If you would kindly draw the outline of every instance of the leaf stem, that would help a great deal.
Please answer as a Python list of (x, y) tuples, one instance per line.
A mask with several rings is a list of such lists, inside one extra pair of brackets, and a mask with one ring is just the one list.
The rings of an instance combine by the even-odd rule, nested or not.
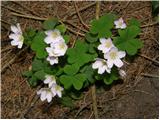
[[(93, 110), (95, 117), (95, 119), (98, 119), (98, 112), (97, 107), (96, 94), (96, 87), (94, 83), (92, 87), (91, 85), (92, 98), (93, 102)], [(97, 1), (96, 4), (96, 19), (99, 19), (100, 9), (100, 1)]]

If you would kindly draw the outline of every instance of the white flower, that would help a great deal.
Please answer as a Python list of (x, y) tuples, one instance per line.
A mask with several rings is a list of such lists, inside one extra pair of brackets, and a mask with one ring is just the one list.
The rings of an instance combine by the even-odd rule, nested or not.
[(49, 61), (50, 64), (53, 65), (58, 63), (58, 57), (50, 56), (52, 57), (48, 56), (46, 60)]
[(107, 59), (107, 63), (109, 68), (112, 68), (113, 66), (114, 63), (117, 67), (122, 67), (123, 66), (123, 62), (119, 59), (125, 57), (126, 53), (123, 51), (117, 51), (119, 50), (115, 47), (113, 47), (108, 53), (104, 54), (104, 58)]
[(104, 53), (106, 53), (113, 47), (115, 46), (113, 44), (111, 38), (106, 39), (104, 38), (100, 38), (100, 40), (101, 44), (98, 46), (98, 50), (100, 50)]
[(116, 27), (117, 28), (121, 28), (122, 29), (126, 28), (126, 24), (124, 22), (122, 18), (119, 19), (115, 21), (114, 22), (114, 23)]
[(45, 78), (47, 78), (43, 81), (44, 83), (49, 85), (49, 89), (53, 84), (56, 84), (56, 81), (55, 76), (51, 75), (46, 75)]
[(37, 92), (38, 96), (39, 94), (40, 96), (41, 101), (43, 101), (47, 99), (48, 103), (51, 102), (53, 96), (54, 98), (55, 94), (52, 93), (51, 89), (47, 88), (42, 88)]
[(98, 69), (98, 73), (101, 74), (103, 74), (106, 70), (109, 74), (111, 71), (112, 70), (108, 67), (107, 62), (107, 61), (103, 59), (97, 58), (95, 62), (92, 64), (92, 68), (94, 69)]
[(52, 84), (54, 85), (51, 87), (51, 90), (54, 95), (58, 95), (58, 97), (62, 97), (62, 93), (63, 89), (62, 87), (56, 84)]
[(11, 40), (12, 38), (11, 45), (14, 46), (18, 46), (18, 48), (22, 48), (24, 39), (21, 28), (20, 29), (20, 25), (18, 22), (16, 26), (12, 25), (11, 27), (11, 31), (14, 32), (10, 34), (9, 37)]
[(126, 75), (126, 72), (124, 70), (120, 69), (119, 72), (120, 75), (123, 79)]
[(45, 43), (49, 44), (58, 42), (63, 41), (64, 43), (64, 40), (62, 36), (61, 35), (59, 30), (55, 29), (56, 30), (51, 30), (45, 31), (45, 34), (48, 36), (44, 39)]
[(51, 46), (46, 48), (46, 50), (49, 54), (49, 56), (59, 57), (60, 56), (64, 56), (64, 54), (65, 54), (68, 47), (65, 43), (66, 42), (64, 42), (60, 41), (62, 42), (57, 42), (53, 44), (52, 42)]

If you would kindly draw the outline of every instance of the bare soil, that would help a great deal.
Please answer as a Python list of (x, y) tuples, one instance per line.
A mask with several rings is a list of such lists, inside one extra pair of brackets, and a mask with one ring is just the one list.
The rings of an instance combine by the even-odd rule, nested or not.
[[(81, 23), (76, 13), (74, 15), (75, 9), (73, 2), (38, 1), (40, 2), (28, 1), (26, 2), (2, 1), (1, 4), (1, 68), (7, 65), (6, 69), (2, 70), (1, 87), (1, 104), (2, 108), (1, 113), (1, 118), (48, 118), (62, 118), (94, 118), (94, 113), (92, 107), (92, 98), (90, 89), (84, 91), (84, 95), (82, 99), (76, 101), (74, 109), (68, 108), (61, 105), (56, 99), (50, 104), (35, 100), (38, 98), (35, 95), (37, 88), (31, 88), (28, 84), (26, 79), (22, 77), (23, 71), (28, 70), (34, 55), (30, 50), (25, 51), (10, 64), (8, 65), (9, 61), (13, 59), (19, 52), (15, 47), (11, 47), (8, 36), (10, 32), (10, 24), (20, 23), (23, 30), (30, 26), (41, 30), (41, 25), (42, 21), (15, 16), (11, 12), (44, 18), (54, 16), (60, 19), (65, 19), (73, 24), (73, 25), (68, 24), (66, 25), (74, 31), (85, 34), (80, 30), (72, 26), (75, 25), (83, 29), (85, 29)], [(158, 39), (159, 37), (158, 24), (151, 24), (155, 22), (152, 13), (151, 2), (132, 2), (134, 1), (118, 2), (101, 2), (101, 11), (100, 16), (108, 12), (114, 12), (123, 17), (126, 22), (131, 18), (134, 17), (141, 21), (142, 26), (147, 25), (143, 27), (139, 38), (144, 42), (144, 47), (139, 51), (139, 55), (128, 61), (123, 68), (127, 73), (127, 77), (122, 80), (116, 81), (112, 86), (107, 86), (97, 87), (96, 93), (97, 97), (97, 105), (99, 118), (109, 119), (110, 118), (158, 118), (159, 114), (159, 86), (158, 75), (159, 65), (155, 62), (160, 60), (158, 60), (159, 43)], [(93, 5), (79, 12), (83, 20), (87, 25), (95, 16), (95, 11), (96, 7), (94, 3)], [(79, 9), (83, 8), (85, 6), (93, 3), (94, 2), (76, 2)], [(77, 34), (69, 32), (73, 40), (80, 36)], [(142, 74), (151, 74), (152, 77), (145, 76)]]

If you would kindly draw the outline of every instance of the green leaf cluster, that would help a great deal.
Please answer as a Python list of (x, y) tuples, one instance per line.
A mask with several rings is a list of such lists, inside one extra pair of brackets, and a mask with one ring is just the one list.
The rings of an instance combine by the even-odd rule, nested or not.
[(107, 38), (112, 36), (112, 34), (111, 30), (114, 26), (114, 21), (117, 17), (113, 14), (106, 14), (104, 15), (97, 20), (95, 19), (91, 22), (91, 26), (90, 31), (92, 34), (98, 34), (98, 38), (102, 38), (107, 37)]
[(31, 44), (31, 49), (36, 52), (36, 57), (42, 59), (42, 58), (46, 58), (47, 54), (47, 53), (45, 49), (47, 46), (48, 45), (44, 42), (45, 34), (44, 32), (38, 32), (34, 38)]
[(116, 47), (121, 50), (125, 51), (130, 55), (134, 55), (136, 54), (138, 49), (140, 49), (143, 45), (142, 41), (137, 38), (136, 38), (140, 32), (141, 31), (140, 28), (140, 24), (137, 20), (133, 19), (128, 23), (130, 23), (126, 29), (122, 30), (118, 30), (118, 32), (120, 36), (119, 36), (113, 39), (115, 40), (113, 41)]
[(26, 32), (23, 33), (24, 39), (24, 43), (27, 45), (31, 45), (33, 39), (36, 34), (36, 30), (32, 28), (28, 28), (26, 31)]
[(89, 62), (95, 60), (93, 59), (97, 57), (97, 54), (90, 54), (88, 53), (89, 49), (89, 45), (85, 42), (80, 40), (77, 40), (74, 48), (70, 48), (67, 50), (67, 54), (68, 56), (67, 60), (69, 64), (75, 64), (79, 67), (80, 67)]
[(89, 52), (89, 46), (86, 42), (79, 40), (77, 40), (75, 44), (74, 48), (69, 48), (67, 52), (67, 62), (70, 64), (65, 65), (63, 69), (64, 69), (64, 71), (65, 75), (60, 76), (60, 81), (64, 86), (67, 89), (71, 88), (72, 84), (73, 86), (76, 90), (80, 90), (83, 86), (84, 82), (88, 79), (88, 76), (84, 73), (80, 73), (80, 71), (81, 67), (90, 62), (94, 60), (95, 57), (97, 57), (97, 54), (91, 54), (87, 53)]
[(32, 63), (32, 69), (30, 71), (26, 71), (22, 74), (29, 79), (28, 80), (28, 81), (30, 85), (34, 87), (35, 86), (41, 81), (45, 79), (45, 75), (48, 74), (53, 74), (53, 72), (51, 68), (46, 61), (45, 61), (41, 59), (35, 58), (33, 62)]
[(95, 75), (95, 79), (99, 80), (103, 80), (106, 85), (108, 85), (112, 84), (114, 80), (118, 80), (119, 76), (118, 71), (115, 67), (113, 67), (111, 72), (109, 75), (108, 73), (101, 75), (99, 74)]

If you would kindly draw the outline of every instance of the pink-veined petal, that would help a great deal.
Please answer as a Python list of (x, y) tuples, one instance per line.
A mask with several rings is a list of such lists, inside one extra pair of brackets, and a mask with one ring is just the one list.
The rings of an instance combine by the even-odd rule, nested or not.
[(19, 36), (15, 34), (10, 34), (9, 37), (11, 39), (18, 40), (19, 38)]
[(113, 61), (110, 60), (110, 62), (108, 59), (107, 64), (109, 68), (112, 68), (113, 66)]
[(23, 42), (19, 42), (18, 47), (19, 49), (22, 48), (23, 44)]
[(46, 97), (49, 104), (51, 102), (52, 98), (52, 93), (48, 93)]
[(99, 61), (95, 61), (92, 65), (92, 68), (95, 69), (100, 68), (98, 67), (102, 66), (102, 62), (98, 60)]
[(48, 93), (44, 90), (45, 91), (42, 90), (40, 98), (42, 102), (43, 101), (46, 99), (46, 93)]
[(115, 20), (117, 21), (114, 21), (114, 24), (117, 26), (119, 24), (119, 20)]
[(103, 74), (105, 72), (105, 68), (104, 67), (100, 67), (98, 70), (99, 75), (100, 74)]
[(121, 30), (122, 29), (126, 28), (126, 24), (124, 22), (121, 26)]
[(121, 58), (125, 57), (126, 53), (125, 51), (119, 51), (118, 53), (118, 57)]
[(49, 44), (53, 42), (53, 41), (52, 37), (48, 36), (44, 39), (45, 43)]
[(14, 25), (11, 25), (11, 31), (17, 34), (18, 32), (19, 34), (19, 29)]
[(106, 39), (104, 38), (100, 38), (100, 41), (103, 45), (106, 41)]
[(14, 46), (18, 45), (18, 41), (16, 40), (12, 40), (11, 43), (12, 46)]
[(43, 81), (46, 85), (47, 84), (51, 82), (51, 81), (52, 80), (48, 78)]
[(103, 50), (104, 49), (104, 45), (102, 44), (101, 43), (98, 47), (98, 50)]
[(54, 30), (47, 30), (49, 31), (45, 31), (45, 34), (48, 36), (52, 35), (53, 31)]
[(58, 90), (57, 93), (58, 97), (62, 97), (62, 95), (61, 91)]
[(119, 59), (116, 59), (114, 62), (115, 65), (120, 68), (121, 67), (123, 66), (123, 62)]

